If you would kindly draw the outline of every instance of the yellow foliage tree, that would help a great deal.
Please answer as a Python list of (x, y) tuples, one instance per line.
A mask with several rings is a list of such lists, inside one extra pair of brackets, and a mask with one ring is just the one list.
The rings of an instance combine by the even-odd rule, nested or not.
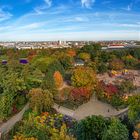
[(85, 61), (91, 60), (90, 59), (90, 54), (88, 53), (80, 53), (79, 56), (79, 58), (84, 60)]
[(30, 90), (28, 95), (29, 99), (30, 105), (31, 108), (39, 113), (41, 113), (43, 111), (49, 111), (53, 105), (53, 95), (47, 90), (43, 90), (40, 88), (36, 88), (31, 90)]
[(78, 68), (74, 70), (71, 80), (72, 80), (72, 85), (76, 87), (85, 87), (94, 89), (97, 84), (97, 80), (95, 71), (92, 70), (92, 68), (84, 67), (78, 67)]

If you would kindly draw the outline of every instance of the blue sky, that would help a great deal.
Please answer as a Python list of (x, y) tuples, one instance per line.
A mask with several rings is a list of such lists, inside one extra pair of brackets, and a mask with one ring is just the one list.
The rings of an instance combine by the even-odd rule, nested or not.
[(47, 40), (118, 40), (131, 39), (140, 40), (140, 0), (0, 0), (0, 40), (8, 41), (15, 40), (13, 41), (23, 40), (32, 41), (32, 40), (36, 41)]

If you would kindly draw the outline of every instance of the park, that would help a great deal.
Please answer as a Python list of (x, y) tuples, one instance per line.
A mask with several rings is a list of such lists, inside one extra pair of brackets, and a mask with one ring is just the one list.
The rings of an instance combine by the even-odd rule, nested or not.
[[(139, 48), (123, 50), (118, 50), (106, 51), (102, 50), (100, 44), (90, 44), (81, 48), (41, 49), (31, 50), (0, 49), (0, 62), (1, 60), (0, 71), (0, 129), (3, 139), (9, 138), (15, 140), (21, 139), (24, 140), (28, 139), (39, 140), (44, 136), (44, 140), (48, 139), (53, 140), (93, 140), (93, 133), (95, 139), (102, 139), (107, 140), (112, 137), (115, 137), (113, 130), (116, 129), (118, 133), (117, 140), (132, 138), (132, 137), (137, 140), (140, 136), (139, 120), (140, 106), (139, 104), (140, 100), (140, 50)], [(92, 121), (95, 129), (89, 128), (89, 133), (84, 131)], [(130, 125), (132, 130), (127, 130)], [(124, 121), (127, 119), (129, 124)], [(121, 134), (121, 139), (118, 138)], [(109, 131), (113, 132), (111, 135)], [(100, 136), (97, 135), (99, 132)]]

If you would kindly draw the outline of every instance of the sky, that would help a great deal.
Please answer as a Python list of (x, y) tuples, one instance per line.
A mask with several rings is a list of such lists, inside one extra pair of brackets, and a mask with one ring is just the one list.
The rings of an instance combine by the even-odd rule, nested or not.
[(70, 40), (130, 40), (140, 40), (140, 0), (0, 0), (0, 41), (37, 41)]

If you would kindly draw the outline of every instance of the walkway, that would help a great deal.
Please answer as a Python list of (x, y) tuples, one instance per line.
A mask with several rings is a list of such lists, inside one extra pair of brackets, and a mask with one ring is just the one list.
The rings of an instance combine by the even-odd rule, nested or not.
[(83, 119), (88, 116), (95, 115), (101, 115), (105, 117), (109, 117), (116, 116), (121, 113), (124, 112), (125, 112), (129, 109), (125, 108), (127, 109), (123, 109), (118, 111), (110, 105), (106, 103), (104, 103), (100, 101), (93, 98), (91, 98), (91, 100), (89, 102), (82, 105), (77, 109), (75, 111), (73, 110), (68, 109), (64, 107), (60, 107), (57, 105), (54, 106), (54, 107), (58, 112), (72, 117), (76, 119), (76, 120), (80, 120)]
[(23, 111), (21, 111), (10, 119), (6, 122), (0, 125), (0, 133), (2, 134), (8, 132), (17, 122), (21, 120), (25, 111), (29, 108), (29, 104), (25, 105), (25, 107), (21, 110)]

